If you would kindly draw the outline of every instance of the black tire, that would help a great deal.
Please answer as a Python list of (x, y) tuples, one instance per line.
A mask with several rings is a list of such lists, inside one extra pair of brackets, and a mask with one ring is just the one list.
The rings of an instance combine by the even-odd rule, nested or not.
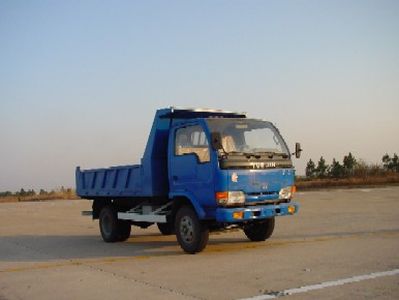
[(119, 226), (119, 241), (125, 241), (130, 237), (131, 233), (131, 224), (127, 221), (118, 220)]
[(189, 206), (182, 206), (178, 211), (176, 215), (175, 222), (175, 226), (176, 236), (179, 243), (182, 249), (187, 253), (193, 254), (202, 251), (206, 247), (209, 237), (209, 228), (203, 223), (199, 220), (197, 215), (195, 211)]
[(274, 230), (275, 222), (275, 218), (273, 217), (269, 218), (262, 221), (250, 223), (244, 226), (244, 232), (247, 237), (252, 241), (264, 241), (269, 238), (272, 234)]
[(162, 235), (169, 235), (174, 234), (174, 228), (173, 223), (169, 222), (167, 223), (157, 223), (157, 226)]
[(126, 221), (118, 220), (117, 217), (117, 211), (112, 205), (107, 205), (102, 208), (100, 212), (99, 219), (99, 224), (101, 235), (104, 241), (108, 243), (112, 243), (125, 240), (130, 237), (131, 228), (130, 223)]

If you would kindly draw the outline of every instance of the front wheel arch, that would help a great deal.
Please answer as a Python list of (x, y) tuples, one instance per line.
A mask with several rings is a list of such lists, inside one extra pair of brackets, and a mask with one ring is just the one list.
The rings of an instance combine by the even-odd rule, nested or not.
[(173, 199), (172, 216), (174, 220), (174, 218), (178, 209), (182, 206), (184, 205), (188, 205), (192, 207), (196, 213), (200, 220), (205, 219), (206, 214), (204, 210), (195, 197), (189, 193), (186, 194), (174, 194), (172, 198)]

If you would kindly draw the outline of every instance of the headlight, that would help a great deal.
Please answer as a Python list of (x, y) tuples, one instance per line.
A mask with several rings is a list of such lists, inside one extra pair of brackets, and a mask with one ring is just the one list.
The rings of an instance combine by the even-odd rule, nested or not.
[(282, 188), (279, 192), (279, 199), (290, 199), (292, 198), (295, 191), (296, 191), (296, 187), (294, 186), (289, 186)]
[(245, 196), (243, 192), (241, 191), (227, 191), (223, 192), (217, 192), (215, 196), (216, 200), (219, 205), (226, 206), (231, 206), (243, 204), (245, 203)]

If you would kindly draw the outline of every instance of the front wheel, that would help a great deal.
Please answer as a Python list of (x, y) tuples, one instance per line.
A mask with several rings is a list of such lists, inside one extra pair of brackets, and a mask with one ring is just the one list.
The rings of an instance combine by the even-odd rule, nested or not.
[(244, 226), (244, 232), (247, 237), (252, 241), (264, 241), (270, 237), (274, 231), (275, 221), (274, 217), (257, 222), (250, 223)]
[(192, 254), (202, 251), (205, 248), (209, 238), (209, 228), (199, 220), (197, 215), (195, 211), (189, 206), (182, 206), (178, 211), (176, 215), (175, 222), (175, 226), (176, 236), (179, 243), (182, 249), (186, 252)]

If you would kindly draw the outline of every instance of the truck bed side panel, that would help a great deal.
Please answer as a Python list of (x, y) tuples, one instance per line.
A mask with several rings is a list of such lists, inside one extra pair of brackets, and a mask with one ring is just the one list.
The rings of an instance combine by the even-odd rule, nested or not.
[(77, 194), (82, 197), (88, 198), (95, 197), (119, 197), (142, 196), (142, 182), (141, 165), (135, 165), (131, 166), (124, 166), (101, 169), (94, 169), (81, 171), (78, 167), (76, 173), (76, 178)]

